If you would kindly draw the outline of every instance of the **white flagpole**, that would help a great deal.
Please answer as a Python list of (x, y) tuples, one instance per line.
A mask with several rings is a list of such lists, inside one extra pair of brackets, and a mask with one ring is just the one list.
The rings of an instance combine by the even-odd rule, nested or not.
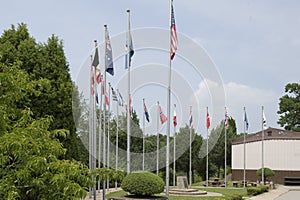
[(227, 171), (227, 125), (226, 123), (229, 123), (227, 122), (226, 121), (228, 120), (227, 110), (225, 106), (225, 108), (225, 130), (224, 136), (225, 134), (224, 150), (224, 155), (225, 153), (224, 158), (224, 179), (225, 189), (227, 186), (227, 173), (226, 175)]
[(128, 16), (128, 25), (127, 44), (127, 60), (128, 78), (128, 97), (127, 114), (127, 174), (131, 173), (130, 172), (130, 116), (130, 100), (131, 96), (130, 87), (130, 47), (131, 43), (130, 28), (130, 11), (129, 9), (127, 10)]
[[(208, 165), (208, 146), (209, 140), (208, 135), (209, 129), (207, 126), (207, 133), (206, 148), (206, 155), (207, 153), (206, 160), (206, 187), (208, 187), (208, 182), (209, 176), (208, 172), (209, 174)], [(207, 114), (208, 112), (208, 106), (207, 108)]]
[(157, 157), (156, 161), (157, 159), (156, 166), (156, 173), (158, 176), (159, 170), (159, 115), (160, 117), (159, 110), (159, 100), (157, 103)]
[[(105, 99), (103, 103), (103, 109), (104, 107), (103, 114), (103, 167), (107, 166), (106, 165), (106, 77), (107, 59), (107, 49), (105, 44), (104, 53), (105, 56), (104, 63), (105, 68), (104, 73), (104, 92), (103, 90)], [(106, 182), (103, 178), (103, 190), (102, 194), (103, 194), (102, 198), (105, 199), (106, 187)], [(107, 25), (104, 25), (105, 33), (105, 42), (106, 44), (107, 32)]]
[[(119, 123), (118, 119), (119, 117), (119, 98), (116, 99), (118, 99), (117, 104), (117, 114), (116, 119), (117, 117), (116, 122), (116, 127), (117, 125), (116, 130), (116, 167), (115, 167), (117, 172), (118, 168), (118, 139)], [(119, 91), (117, 88), (117, 95), (119, 95)], [(117, 188), (117, 181), (115, 184), (115, 188)]]
[[(89, 137), (89, 169), (92, 169), (92, 115), (91, 117), (92, 111), (92, 104), (93, 104), (92, 102), (93, 96), (92, 92), (93, 88), (92, 90), (93, 85), (92, 87), (93, 82), (92, 80), (93, 74), (92, 61), (93, 63), (92, 59), (92, 55), (90, 56), (91, 62), (90, 79), (90, 104), (89, 113), (90, 111), (89, 116), (89, 133), (88, 131)], [(91, 186), (89, 189), (89, 197), (91, 197)]]
[[(166, 154), (166, 195), (169, 199), (169, 153), (170, 143), (169, 145), (170, 129), (170, 114), (171, 96), (171, 58), (169, 58), (169, 65), (168, 84), (168, 88), (167, 107), (167, 119), (168, 117), (167, 124), (167, 129)], [(170, 52), (169, 56), (171, 55), (172, 35), (171, 25), (172, 23), (172, 18), (171, 14), (172, 10), (172, 5), (173, 1), (171, 0), (170, 1), (170, 17), (169, 21), (170, 27), (170, 33), (169, 38)]]
[[(100, 91), (99, 107), (99, 133), (98, 144), (99, 142), (98, 147), (98, 168), (101, 168), (101, 148), (102, 138), (101, 140), (102, 136), (102, 101), (103, 93), (102, 88), (101, 89), (100, 87), (101, 93)], [(98, 191), (100, 194), (100, 181), (98, 181)], [(101, 88), (102, 86), (103, 83), (101, 79)], [(101, 77), (101, 73), (100, 71), (100, 75)], [(100, 78), (102, 79), (102, 77)]]
[(142, 156), (142, 160), (143, 158), (142, 163), (142, 171), (144, 171), (145, 157), (144, 152), (145, 154), (145, 118), (146, 118), (145, 114), (145, 110), (144, 106), (145, 104), (145, 100), (143, 97), (143, 108), (144, 112), (143, 123), (143, 139), (142, 144), (143, 142), (142, 146), (143, 150), (141, 151), (143, 151)]
[[(173, 156), (173, 186), (176, 186), (176, 126), (174, 126), (174, 131), (173, 135), (174, 139), (174, 144), (173, 149), (174, 147), (173, 151), (174, 155)], [(174, 104), (174, 109), (176, 109), (176, 104)], [(176, 117), (177, 119), (177, 114)], [(176, 113), (176, 110), (175, 111)]]
[(245, 188), (246, 186), (246, 182), (245, 184), (246, 178), (246, 143), (245, 145), (246, 139), (246, 117), (245, 119), (246, 115), (246, 109), (244, 106), (244, 139), (243, 137), (244, 141), (243, 139), (244, 154), (244, 163), (243, 178), (244, 182), (243, 187)]
[(265, 119), (264, 114), (264, 106), (262, 106), (262, 183), (264, 186), (264, 122), (265, 124), (264, 119), (265, 121), (264, 117)]
[[(192, 126), (190, 123), (190, 130), (189, 145), (190, 149), (189, 150), (189, 183), (191, 187), (192, 183)], [(190, 106), (190, 116), (192, 113), (192, 106)]]
[[(107, 125), (108, 129), (107, 134), (107, 151), (108, 149), (107, 154), (107, 168), (110, 168), (110, 111), (111, 95), (111, 85), (112, 84), (108, 83), (109, 87), (108, 88), (108, 116)], [(107, 179), (107, 190), (111, 189), (109, 187), (109, 176)]]

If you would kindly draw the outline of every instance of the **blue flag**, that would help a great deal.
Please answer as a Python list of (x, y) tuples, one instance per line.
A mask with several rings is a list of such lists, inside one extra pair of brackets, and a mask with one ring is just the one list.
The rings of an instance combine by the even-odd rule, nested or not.
[(110, 41), (108, 32), (107, 31), (106, 42), (106, 66), (107, 64), (106, 68), (106, 72), (107, 72), (113, 76), (114, 74), (113, 61), (112, 50)]
[(146, 119), (149, 123), (149, 120), (150, 122), (149, 115), (145, 102), (144, 104), (144, 110)]
[(128, 52), (127, 53), (126, 51), (125, 60), (125, 69), (129, 68), (128, 67), (128, 63), (129, 61), (129, 66), (131, 66), (131, 59), (134, 54), (133, 45), (132, 38), (130, 34), (130, 43), (129, 47), (128, 46), (128, 40), (126, 40), (126, 50), (128, 51), (128, 47), (129, 48), (129, 57), (128, 59)]
[(248, 130), (249, 125), (246, 112), (245, 110), (244, 121), (246, 126), (246, 130)]

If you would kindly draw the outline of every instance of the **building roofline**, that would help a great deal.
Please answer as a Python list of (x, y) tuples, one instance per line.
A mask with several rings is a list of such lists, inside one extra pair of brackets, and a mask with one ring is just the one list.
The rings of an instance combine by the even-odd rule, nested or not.
[[(300, 132), (294, 132), (286, 130), (269, 127), (270, 128), (265, 129), (264, 132), (264, 140), (300, 140)], [(258, 132), (246, 135), (245, 143), (255, 142), (263, 140), (262, 139), (262, 131), (258, 131)], [(243, 144), (244, 142), (244, 138), (242, 137), (238, 139), (233, 141), (232, 144), (233, 145)]]

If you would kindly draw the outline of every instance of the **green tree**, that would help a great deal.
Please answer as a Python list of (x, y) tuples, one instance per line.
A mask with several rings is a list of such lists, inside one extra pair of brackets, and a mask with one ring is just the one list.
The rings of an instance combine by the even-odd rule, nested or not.
[(8, 66), (0, 62), (0, 81), (1, 85), (0, 96), (0, 122), (1, 126), (0, 137), (0, 199), (72, 199), (78, 199), (86, 196), (86, 189), (91, 185), (90, 173), (86, 166), (76, 161), (60, 160), (58, 159), (64, 155), (66, 151), (57, 138), (60, 137), (66, 137), (69, 133), (69, 131), (62, 129), (53, 130), (49, 131), (53, 118), (49, 116), (46, 118), (34, 119), (29, 108), (23, 110), (17, 106), (19, 103), (27, 100), (29, 93), (40, 95), (40, 87), (49, 87), (48, 81), (43, 79), (39, 81), (34, 80), (30, 80), (29, 75), (19, 67), (20, 62), (16, 62)]
[[(265, 182), (267, 179), (265, 179), (271, 176), (274, 176), (275, 174), (275, 173), (272, 169), (268, 168), (264, 168), (264, 178)], [(256, 171), (257, 176), (262, 176), (262, 168), (260, 168), (260, 169)]]
[[(48, 39), (47, 43), (36, 43), (35, 39), (30, 36), (26, 24), (19, 24), (18, 27), (12, 26), (11, 29), (5, 31), (0, 38), (0, 62), (4, 64), (4, 66), (9, 67), (14, 63), (18, 63), (19, 68), (28, 74), (27, 78), (35, 84), (34, 92), (26, 90), (22, 91), (26, 94), (23, 99), (16, 104), (16, 108), (22, 110), (29, 107), (33, 113), (33, 118), (38, 119), (42, 117), (53, 116), (53, 121), (50, 126), (50, 130), (61, 129), (67, 129), (70, 133), (66, 138), (58, 137), (66, 149), (67, 147), (67, 153), (63, 156), (68, 159), (74, 158), (78, 160), (83, 157), (81, 155), (86, 153), (80, 139), (77, 135), (72, 113), (72, 94), (74, 84), (72, 83), (69, 71), (69, 67), (64, 52), (62, 41), (53, 35)], [(79, 96), (75, 97), (73, 95), (73, 98), (79, 98)], [(38, 83), (43, 81), (43, 84)]]
[(279, 117), (278, 124), (279, 124), (287, 130), (294, 131), (300, 131), (300, 84), (298, 83), (288, 83), (285, 87), (285, 92), (286, 94), (279, 99), (279, 111), (276, 113), (280, 114), (280, 119)]

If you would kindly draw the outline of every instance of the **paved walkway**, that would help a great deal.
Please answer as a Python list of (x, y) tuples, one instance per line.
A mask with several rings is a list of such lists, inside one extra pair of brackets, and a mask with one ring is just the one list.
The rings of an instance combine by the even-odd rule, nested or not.
[[(269, 192), (261, 194), (262, 195), (255, 196), (248, 199), (251, 200), (290, 200), (286, 198), (289, 196), (293, 197), (296, 193), (297, 194), (299, 195), (300, 191), (300, 187), (298, 186), (294, 187), (279, 185), (277, 189), (273, 190), (270, 190)], [(295, 194), (294, 190), (297, 190)], [(300, 197), (298, 195), (296, 199)], [(293, 200), (294, 200), (294, 198), (290, 199)], [(292, 192), (289, 192), (290, 191)]]

